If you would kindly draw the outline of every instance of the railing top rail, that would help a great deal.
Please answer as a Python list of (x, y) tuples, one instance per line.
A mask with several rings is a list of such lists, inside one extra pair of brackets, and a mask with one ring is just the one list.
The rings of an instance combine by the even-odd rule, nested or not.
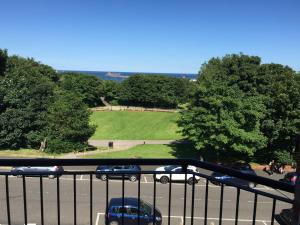
[(51, 159), (45, 158), (31, 159), (33, 158), (19, 159), (13, 158), (11, 159), (0, 159), (0, 166), (57, 166), (55, 165), (64, 166), (72, 166), (111, 165), (149, 165), (147, 166), (156, 165), (180, 165), (185, 168), (189, 165), (193, 165), (194, 166), (212, 171), (217, 172), (253, 182), (258, 184), (265, 185), (272, 188), (294, 193), (295, 189), (292, 185), (263, 177), (249, 174), (245, 174), (239, 171), (229, 168), (212, 163), (200, 161), (192, 159), (129, 159), (131, 160), (125, 159)]

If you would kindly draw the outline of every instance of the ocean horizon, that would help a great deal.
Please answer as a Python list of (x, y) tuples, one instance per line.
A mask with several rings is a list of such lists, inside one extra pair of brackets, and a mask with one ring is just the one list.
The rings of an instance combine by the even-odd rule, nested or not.
[(198, 75), (199, 74), (181, 73), (158, 73), (138, 72), (130, 72), (102, 71), (92, 71), (72, 70), (59, 70), (57, 71), (61, 73), (68, 72), (81, 73), (95, 76), (105, 80), (112, 80), (120, 82), (129, 77), (133, 75), (140, 74), (146, 74), (162, 75), (180, 78), (186, 78), (192, 80), (193, 80), (197, 79)]

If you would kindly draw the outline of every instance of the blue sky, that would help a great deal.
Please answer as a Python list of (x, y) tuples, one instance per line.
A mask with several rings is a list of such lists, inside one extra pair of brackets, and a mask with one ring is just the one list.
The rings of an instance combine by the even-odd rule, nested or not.
[(0, 23), (0, 48), (7, 48), (10, 54), (15, 54), (32, 57), (57, 69), (121, 71), (197, 73), (201, 65), (212, 57), (241, 52), (262, 57), (264, 63), (274, 62), (291, 66), (295, 70), (300, 71), (300, 0), (253, 0), (249, 1), (237, 0), (194, 0), (100, 0), (77, 1), (59, 0), (28, 0), (24, 1), (12, 0), (1, 0), (0, 5), (1, 18)]

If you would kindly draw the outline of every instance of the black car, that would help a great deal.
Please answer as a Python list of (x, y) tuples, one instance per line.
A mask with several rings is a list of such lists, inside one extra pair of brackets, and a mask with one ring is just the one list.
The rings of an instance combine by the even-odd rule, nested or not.
[[(114, 166), (98, 166), (96, 170), (96, 177), (104, 181), (108, 178), (122, 178), (124, 175), (124, 178), (128, 178), (129, 180), (134, 182), (135, 181), (139, 179), (140, 179), (140, 173), (141, 169), (140, 166), (136, 165), (116, 165)], [(109, 174), (102, 173), (105, 172), (114, 172)], [(129, 172), (127, 175), (126, 172)]]
[(138, 198), (124, 198), (124, 208), (122, 202), (123, 204), (122, 198), (112, 198), (109, 203), (105, 215), (105, 225), (118, 225), (122, 224), (122, 216), (124, 224), (129, 225), (138, 225), (138, 216), (140, 221), (140, 225), (145, 225), (152, 224), (161, 225), (162, 219), (161, 212), (150, 204), (140, 199), (140, 211), (138, 207), (139, 203)]
[(292, 219), (293, 213), (292, 209), (284, 209), (279, 213), (281, 214), (275, 215), (275, 217), (276, 221), (281, 225), (291, 225), (292, 223)]
[[(215, 172), (210, 175), (221, 182), (215, 181), (211, 181), (213, 184), (218, 185), (222, 182), (220, 181), (227, 181), (233, 184), (237, 184), (239, 185), (248, 187), (253, 188), (257, 185), (256, 184), (252, 182), (231, 176), (222, 174), (220, 173)], [(253, 170), (249, 164), (245, 163), (234, 163), (232, 164), (225, 164), (222, 166), (228, 167), (232, 169), (237, 170), (245, 174), (257, 175), (256, 174), (254, 170)]]
[(288, 183), (294, 185), (296, 184), (297, 176), (296, 172), (290, 172), (286, 174), (283, 179), (280, 179), (281, 183), (282, 182)]

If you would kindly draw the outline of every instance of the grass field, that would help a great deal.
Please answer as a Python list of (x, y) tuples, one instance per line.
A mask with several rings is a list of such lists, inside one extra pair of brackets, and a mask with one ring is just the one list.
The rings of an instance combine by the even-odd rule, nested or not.
[(107, 111), (104, 112), (93, 112), (91, 119), (91, 123), (97, 125), (97, 129), (95, 133), (91, 139), (97, 140), (98, 139), (128, 140), (167, 140), (180, 139), (182, 134), (178, 133), (179, 129), (176, 123), (179, 115), (178, 113), (154, 112), (143, 112)]
[(139, 145), (127, 150), (122, 151), (110, 152), (104, 152), (86, 156), (88, 158), (192, 158), (194, 159), (199, 158), (199, 153), (195, 150), (190, 145), (178, 144), (176, 145)]
[(0, 157), (52, 157), (59, 156), (59, 154), (50, 154), (36, 150), (32, 149), (21, 149), (17, 150), (1, 150), (0, 153)]

